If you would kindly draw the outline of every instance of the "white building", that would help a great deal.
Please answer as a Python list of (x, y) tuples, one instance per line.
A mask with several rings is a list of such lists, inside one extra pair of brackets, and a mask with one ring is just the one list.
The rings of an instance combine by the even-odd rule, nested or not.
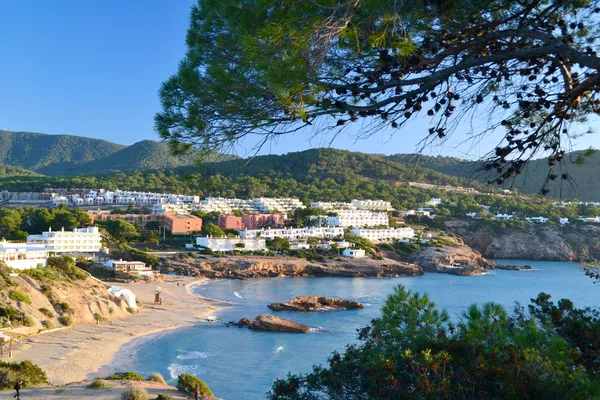
[(536, 223), (545, 223), (549, 221), (549, 218), (543, 217), (539, 216), (541, 217), (528, 217), (524, 218), (529, 222)]
[(152, 276), (158, 273), (152, 270), (151, 266), (147, 265), (143, 262), (137, 261), (111, 260), (105, 263), (104, 265), (109, 268), (114, 270), (116, 273), (120, 273), (129, 275), (146, 276)]
[(560, 218), (559, 223), (562, 225), (569, 224), (569, 219), (567, 218)]
[(286, 213), (295, 211), (296, 209), (305, 208), (303, 204), (299, 199), (291, 198), (266, 198), (256, 198), (251, 201), (257, 213), (268, 213), (279, 212)]
[(431, 217), (431, 215), (430, 211), (426, 210), (422, 209), (424, 208), (420, 208), (417, 210), (408, 210), (403, 212), (403, 217), (412, 216), (418, 216), (427, 217)]
[(27, 243), (30, 244), (42, 245), (52, 251), (59, 253), (82, 252), (99, 252), (102, 247), (102, 239), (97, 227), (91, 227), (89, 228), (73, 229), (73, 231), (65, 231), (64, 229), (60, 231), (50, 230), (39, 235), (31, 235), (27, 237)]
[(440, 198), (431, 198), (426, 204), (432, 207), (436, 207), (442, 204), (442, 199)]
[(199, 236), (195, 238), (197, 246), (206, 247), (213, 251), (231, 251), (235, 250), (244, 251), (252, 251), (265, 250), (266, 246), (265, 239), (261, 238), (246, 238), (238, 237), (234, 238), (222, 237), (224, 238), (206, 237)]
[(327, 238), (331, 239), (344, 236), (344, 229), (341, 227), (307, 227), (305, 228), (288, 228), (274, 229), (266, 228), (268, 229), (244, 230), (239, 232), (241, 238), (254, 238), (259, 237), (265, 239), (274, 239), (276, 236), (290, 240), (305, 240), (309, 238)]
[(293, 250), (310, 249), (311, 247), (307, 242), (297, 241), (292, 241), (294, 242), (290, 242), (290, 249)]
[(357, 208), (350, 203), (342, 202), (312, 202), (311, 204), (311, 208), (322, 210), (356, 209)]
[(366, 256), (365, 250), (363, 249), (349, 249), (349, 248), (343, 250), (342, 255), (345, 257), (357, 258), (361, 258)]
[(350, 231), (355, 236), (367, 239), (374, 242), (386, 241), (395, 240), (405, 240), (414, 238), (415, 234), (414, 230), (412, 228), (404, 227), (399, 228), (377, 229), (357, 228)]
[(177, 214), (189, 214), (192, 210), (192, 206), (189, 204), (174, 204), (169, 203), (165, 204), (156, 204), (152, 206), (152, 214), (157, 215), (163, 215), (169, 212), (174, 212)]
[(2, 261), (12, 268), (21, 270), (35, 268), (39, 266), (46, 266), (51, 249), (46, 248), (41, 246), (22, 243), (9, 243), (4, 240), (0, 244), (0, 261)]
[(503, 214), (499, 213), (495, 215), (495, 219), (500, 220), (512, 220), (514, 219), (514, 215), (512, 214)]
[(318, 226), (328, 225), (329, 226), (354, 227), (364, 227), (385, 226), (389, 226), (389, 217), (387, 213), (383, 212), (376, 212), (368, 210), (347, 210), (339, 209), (331, 211), (337, 215), (335, 216), (327, 216), (321, 215), (311, 216), (310, 219), (318, 221)]
[(390, 202), (382, 200), (372, 200), (368, 199), (364, 200), (359, 200), (355, 199), (351, 201), (352, 205), (358, 209), (372, 210), (389, 211), (393, 210)]
[(595, 216), (597, 217), (581, 217), (575, 219), (577, 220), (590, 223), (600, 223), (600, 216)]

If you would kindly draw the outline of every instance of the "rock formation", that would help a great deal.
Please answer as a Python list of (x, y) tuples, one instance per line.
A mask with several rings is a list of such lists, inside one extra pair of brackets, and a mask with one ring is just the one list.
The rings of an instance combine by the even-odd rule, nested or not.
[(280, 303), (273, 303), (268, 306), (272, 311), (311, 311), (334, 310), (346, 310), (364, 308), (363, 304), (355, 301), (342, 299), (319, 296), (303, 296), (301, 297), (296, 297), (288, 302)]
[(586, 261), (592, 259), (600, 259), (600, 248), (599, 244), (600, 232), (600, 226), (595, 224), (573, 223), (563, 226), (558, 225), (527, 223), (524, 229), (512, 228), (503, 228), (493, 223), (478, 221), (450, 220), (445, 223), (447, 229), (460, 235), (468, 245), (479, 251), (487, 258), (565, 261)]
[(533, 266), (528, 265), (524, 265), (506, 264), (496, 264), (496, 268), (498, 269), (509, 270), (531, 270)]
[(452, 245), (443, 245), (423, 247), (411, 256), (411, 261), (421, 267), (428, 272), (435, 272), (466, 276), (484, 274), (487, 270), (495, 268), (496, 264), (482, 257), (482, 254), (459, 241)]
[(264, 277), (291, 276), (311, 276), (320, 277), (324, 276), (345, 277), (364, 277), (368, 276), (379, 277), (412, 276), (423, 274), (423, 270), (417, 265), (390, 259), (374, 260), (369, 258), (355, 259), (347, 259), (340, 257), (325, 260), (322, 264), (316, 264), (303, 259), (291, 257), (263, 257), (250, 255), (248, 256), (211, 257), (180, 259), (165, 259), (160, 266), (162, 272), (173, 272), (185, 275), (204, 276), (210, 278), (217, 278), (242, 279)]
[(248, 327), (253, 330), (269, 331), (274, 332), (299, 333), (307, 333), (312, 329), (308, 326), (291, 321), (279, 318), (270, 314), (260, 314), (251, 323)]

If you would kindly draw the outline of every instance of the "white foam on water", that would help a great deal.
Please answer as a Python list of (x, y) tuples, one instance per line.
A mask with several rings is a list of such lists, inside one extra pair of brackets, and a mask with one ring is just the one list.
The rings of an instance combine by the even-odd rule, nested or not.
[(236, 292), (232, 293), (237, 297), (241, 299), (243, 299), (243, 297)]
[(284, 350), (284, 347), (283, 346), (279, 346), (275, 351), (275, 353), (278, 353)]
[(213, 354), (206, 353), (199, 351), (191, 351), (187, 352), (183, 352), (177, 356), (177, 359), (184, 360), (201, 359), (205, 359), (209, 357), (213, 356)]
[(172, 379), (177, 379), (179, 375), (184, 373), (187, 374), (198, 375), (199, 366), (195, 365), (191, 365), (175, 364), (176, 363), (172, 364), (167, 368)]
[(324, 328), (322, 327), (312, 327), (314, 328), (310, 328), (309, 332), (312, 333), (321, 333), (325, 332)]

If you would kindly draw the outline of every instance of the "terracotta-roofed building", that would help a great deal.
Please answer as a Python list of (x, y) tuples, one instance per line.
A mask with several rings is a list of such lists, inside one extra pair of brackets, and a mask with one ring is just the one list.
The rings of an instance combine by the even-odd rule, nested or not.
[(269, 214), (248, 214), (242, 216), (243, 229), (260, 229), (266, 227), (271, 227), (276, 228), (283, 227), (285, 223), (285, 214), (281, 213), (273, 213)]
[(224, 230), (227, 229), (244, 230), (244, 225), (242, 221), (242, 217), (237, 217), (239, 216), (221, 214), (219, 217), (218, 224), (220, 228)]
[(174, 235), (183, 235), (201, 231), (202, 227), (202, 219), (198, 217), (191, 215), (174, 214), (172, 215), (163, 215), (163, 223), (166, 229)]

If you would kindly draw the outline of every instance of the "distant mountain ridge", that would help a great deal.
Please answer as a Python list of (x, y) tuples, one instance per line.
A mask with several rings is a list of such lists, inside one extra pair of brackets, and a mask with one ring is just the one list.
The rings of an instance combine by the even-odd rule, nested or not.
[[(54, 176), (66, 176), (100, 174), (118, 171), (126, 171), (146, 169), (162, 169), (193, 165), (197, 160), (197, 154), (193, 152), (182, 156), (172, 156), (168, 145), (164, 143), (148, 140), (141, 141), (129, 146), (122, 145), (103, 140), (69, 135), (50, 135), (41, 133), (0, 131), (0, 163), (29, 170), (40, 174)], [(206, 160), (211, 161), (217, 158), (217, 155)], [(223, 158), (232, 158), (227, 155)]]
[[(557, 198), (574, 198), (584, 201), (600, 201), (600, 152), (595, 152), (584, 156), (585, 151), (575, 151), (566, 155), (566, 168), (565, 172), (569, 174), (571, 180), (563, 180), (559, 177), (550, 183), (547, 196)], [(396, 154), (385, 157), (389, 160), (402, 163), (417, 163), (422, 167), (440, 172), (449, 175), (469, 179), (477, 180), (485, 184), (493, 177), (478, 171), (478, 162), (467, 161), (452, 157), (438, 156), (428, 156), (412, 154)], [(517, 189), (520, 193), (531, 194), (539, 194), (549, 171), (548, 161), (543, 157), (530, 162), (522, 175), (517, 176), (514, 180), (507, 181), (502, 187), (509, 189)], [(561, 171), (555, 168), (555, 174), (560, 175)], [(575, 161), (579, 159), (584, 161), (581, 163)]]

